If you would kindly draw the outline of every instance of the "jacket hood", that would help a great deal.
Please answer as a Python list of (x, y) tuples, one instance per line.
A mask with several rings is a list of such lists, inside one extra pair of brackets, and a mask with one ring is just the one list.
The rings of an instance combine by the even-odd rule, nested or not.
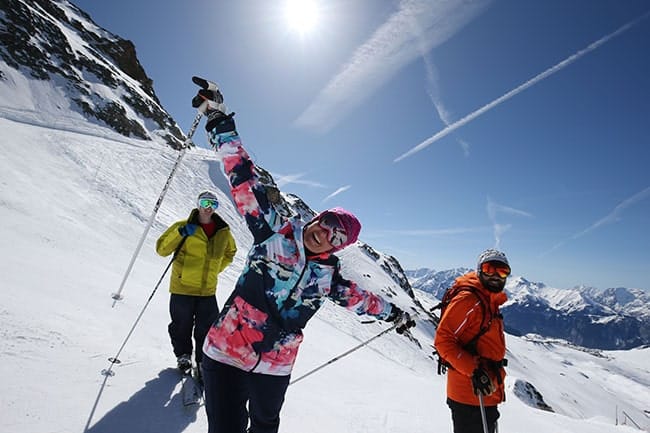
[[(212, 221), (214, 221), (216, 225), (217, 230), (227, 227), (229, 227), (227, 223), (215, 212), (211, 216)], [(188, 216), (187, 222), (191, 224), (199, 224), (199, 218), (198, 209), (194, 208), (190, 213), (189, 218)]]

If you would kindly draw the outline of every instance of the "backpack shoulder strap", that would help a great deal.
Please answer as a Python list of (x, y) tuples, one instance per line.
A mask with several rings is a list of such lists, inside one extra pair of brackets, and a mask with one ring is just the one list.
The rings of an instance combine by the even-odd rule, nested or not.
[[(479, 304), (482, 312), (481, 326), (478, 333), (462, 347), (473, 355), (478, 355), (476, 344), (480, 337), (487, 332), (492, 322), (494, 316), (489, 304), (483, 295), (473, 286), (453, 286), (445, 292), (440, 303), (430, 310), (441, 309), (441, 317), (435, 325), (437, 326), (443, 314), (445, 309), (456, 295), (463, 291), (470, 292), (479, 300)], [(438, 356), (438, 374), (444, 374), (448, 368), (452, 368), (450, 364), (440, 356), (437, 351), (433, 353)]]
[(491, 325), (493, 317), (493, 314), (488, 302), (485, 298), (475, 287), (469, 286), (464, 286), (459, 288), (459, 290), (468, 291), (474, 294), (479, 301), (482, 312), (482, 316), (481, 325), (478, 333), (469, 341), (464, 346), (464, 348), (474, 355), (477, 355), (476, 344), (480, 337), (487, 332)]

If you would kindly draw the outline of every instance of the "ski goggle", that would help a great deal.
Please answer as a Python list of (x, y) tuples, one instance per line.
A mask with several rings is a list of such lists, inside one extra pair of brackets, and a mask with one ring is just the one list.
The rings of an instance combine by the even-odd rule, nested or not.
[(321, 228), (325, 229), (328, 233), (328, 241), (332, 246), (337, 248), (343, 245), (347, 242), (347, 236), (346, 231), (336, 213), (326, 213), (320, 218), (318, 223)]
[(496, 262), (486, 262), (481, 264), (481, 273), (487, 276), (491, 276), (496, 273), (500, 278), (505, 278), (510, 275), (511, 271), (510, 267), (502, 263)]
[(198, 200), (198, 205), (199, 207), (207, 209), (207, 208), (211, 208), (215, 210), (217, 209), (219, 204), (217, 200), (215, 199), (214, 199), (203, 198)]

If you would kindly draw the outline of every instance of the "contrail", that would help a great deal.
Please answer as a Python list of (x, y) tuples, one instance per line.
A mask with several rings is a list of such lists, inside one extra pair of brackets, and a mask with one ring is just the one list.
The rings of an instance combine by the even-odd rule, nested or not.
[(586, 229), (572, 236), (571, 239), (577, 239), (604, 225), (615, 223), (621, 219), (621, 215), (626, 208), (650, 196), (650, 186), (641, 191), (617, 205), (610, 213), (596, 222)]
[(564, 245), (570, 240), (575, 240), (605, 225), (615, 223), (619, 221), (624, 210), (640, 201), (644, 200), (650, 196), (650, 186), (619, 203), (608, 215), (607, 215), (580, 232), (573, 235), (568, 239), (564, 241), (561, 241), (556, 244), (549, 250), (541, 254), (540, 256), (544, 256), (550, 253)]
[(300, 184), (309, 186), (314, 187), (323, 188), (326, 186), (316, 181), (303, 180), (305, 173), (302, 173), (285, 175), (274, 172), (270, 173), (274, 178), (278, 187), (283, 187), (290, 184)]
[(348, 185), (341, 187), (323, 199), (321, 203), (324, 203), (337, 195), (351, 188), (351, 185)]
[(624, 25), (612, 33), (607, 35), (574, 54), (507, 93), (452, 124), (446, 127), (434, 135), (400, 156), (393, 161), (397, 162), (422, 150), (441, 138), (464, 125), (491, 109), (540, 81), (564, 68), (586, 54), (590, 52), (617, 36), (626, 31), (650, 15), (647, 11), (644, 15)]
[(510, 224), (501, 224), (497, 222), (497, 213), (504, 213), (510, 215), (532, 217), (530, 213), (517, 209), (499, 204), (495, 202), (488, 196), (487, 199), (487, 204), (486, 208), (488, 215), (493, 227), (493, 231), (495, 239), (495, 248), (500, 248), (501, 236), (513, 226)]
[[(328, 131), (347, 115), (349, 111), (360, 105), (402, 69), (420, 56), (420, 40), (424, 42), (424, 49), (428, 51), (446, 41), (484, 10), (489, 5), (489, 0), (404, 0), (399, 2), (398, 11), (389, 17), (386, 22), (379, 27), (367, 41), (357, 48), (350, 59), (319, 93), (317, 97), (295, 121), (297, 126), (318, 131)], [(414, 28), (420, 29), (414, 33)]]

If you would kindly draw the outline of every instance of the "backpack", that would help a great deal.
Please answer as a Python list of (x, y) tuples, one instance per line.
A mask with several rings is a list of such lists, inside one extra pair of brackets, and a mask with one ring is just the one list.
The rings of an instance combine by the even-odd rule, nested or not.
[[(440, 308), (440, 316), (433, 315), (436, 329), (437, 329), (447, 307), (455, 296), (464, 291), (472, 292), (478, 298), (481, 308), (483, 317), (481, 323), (480, 331), (462, 347), (473, 355), (478, 355), (476, 344), (478, 340), (489, 328), (495, 315), (491, 311), (485, 298), (474, 286), (453, 286), (446, 290), (440, 303), (430, 309), (431, 313)], [(438, 375), (445, 374), (448, 368), (453, 368), (450, 363), (443, 359), (436, 349), (433, 354), (437, 357), (438, 365)], [(495, 316), (500, 316), (500, 313)]]

